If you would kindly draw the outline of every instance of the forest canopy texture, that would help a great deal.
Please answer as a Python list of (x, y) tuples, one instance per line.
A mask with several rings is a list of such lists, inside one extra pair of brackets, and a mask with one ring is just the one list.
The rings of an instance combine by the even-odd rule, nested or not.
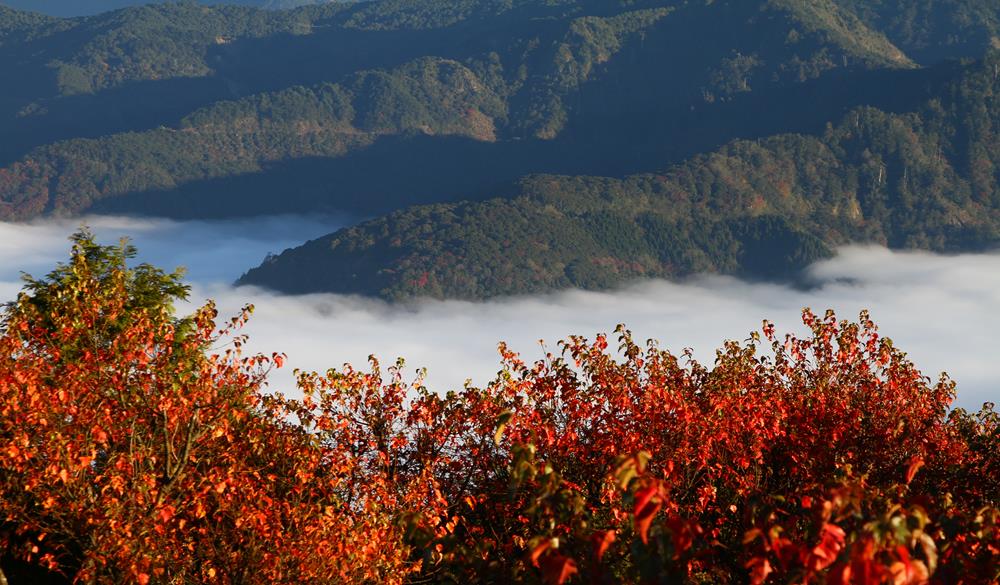
[(253, 310), (220, 322), (211, 302), (189, 316), (178, 316), (170, 306), (188, 292), (178, 276), (147, 265), (129, 267), (130, 246), (101, 247), (85, 232), (75, 235), (71, 259), (42, 279), (28, 278), (19, 299), (4, 310), (0, 339), (0, 567), (10, 583), (549, 583), (996, 583), (1000, 577), (1000, 419), (990, 404), (977, 414), (950, 408), (955, 384), (925, 377), (863, 312), (855, 322), (803, 312), (804, 337), (781, 334), (768, 321), (745, 341), (722, 344), (711, 366), (634, 340), (623, 327), (613, 337), (570, 337), (539, 362), (527, 363), (501, 343), (501, 372), (489, 385), (441, 392), (406, 378), (404, 363), (298, 374), (298, 400), (264, 390), (269, 370), (282, 366), (284, 355), (245, 355), (240, 328)]
[(1000, 9), (993, 0), (717, 0), (379, 0), (323, 3), (283, 10), (186, 2), (131, 7), (84, 18), (57, 18), (0, 6), (0, 132), (0, 219), (17, 220), (98, 212), (204, 219), (279, 213), (345, 212), (372, 220), (320, 238), (249, 271), (242, 281), (288, 292), (355, 292), (392, 299), (419, 297), (481, 298), (573, 287), (596, 289), (618, 286), (633, 279), (713, 272), (769, 279), (793, 278), (801, 268), (848, 241), (947, 251), (995, 247), (998, 238), (996, 104)]

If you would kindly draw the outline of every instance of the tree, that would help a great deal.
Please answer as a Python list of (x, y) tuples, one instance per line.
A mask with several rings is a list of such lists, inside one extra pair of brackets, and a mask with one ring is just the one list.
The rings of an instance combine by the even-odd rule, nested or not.
[[(288, 579), (298, 582), (352, 582), (355, 576), (386, 572), (386, 553), (378, 546), (347, 561), (345, 552), (385, 524), (376, 512), (358, 519), (340, 513), (338, 472), (304, 429), (289, 422), (293, 404), (260, 393), (265, 373), (281, 356), (241, 356), (242, 338), (234, 334), (252, 308), (219, 329), (215, 325), (216, 310), (210, 303), (183, 320), (175, 318), (170, 304), (187, 293), (177, 277), (148, 266), (126, 267), (134, 251), (130, 246), (100, 247), (87, 232), (75, 234), (72, 260), (41, 280), (30, 279), (23, 295), (6, 312), (0, 344), (0, 508), (3, 554), (31, 562), (77, 583), (136, 582), (252, 583)], [(224, 340), (230, 347), (215, 353)]]

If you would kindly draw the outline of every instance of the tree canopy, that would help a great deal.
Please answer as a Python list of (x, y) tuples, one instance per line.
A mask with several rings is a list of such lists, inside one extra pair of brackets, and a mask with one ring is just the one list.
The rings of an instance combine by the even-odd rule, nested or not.
[(151, 267), (127, 267), (128, 248), (99, 246), (81, 232), (69, 263), (45, 279), (30, 281), (18, 302), (6, 308), (0, 339), (0, 565), (9, 582), (140, 583), (565, 583), (580, 582), (779, 583), (993, 583), (1000, 579), (1000, 419), (990, 404), (977, 414), (950, 408), (956, 386), (946, 378), (927, 379), (863, 312), (855, 322), (803, 312), (806, 336), (782, 335), (767, 321), (744, 342), (725, 342), (711, 366), (633, 339), (626, 328), (591, 339), (573, 336), (534, 364), (500, 343), (501, 372), (488, 386), (436, 391), (405, 378), (403, 363), (299, 374), (299, 400), (264, 391), (268, 370), (283, 365), (284, 355), (243, 355), (240, 329), (251, 309), (219, 326), (211, 303), (181, 320), (168, 307), (183, 291), (176, 279)]

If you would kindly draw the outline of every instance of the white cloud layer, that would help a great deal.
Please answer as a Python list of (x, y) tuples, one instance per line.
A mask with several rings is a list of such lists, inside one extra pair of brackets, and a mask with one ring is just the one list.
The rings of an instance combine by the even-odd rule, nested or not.
[(651, 281), (606, 294), (575, 291), (478, 303), (426, 301), (407, 306), (393, 306), (372, 300), (334, 295), (284, 296), (250, 288), (235, 289), (227, 285), (265, 256), (331, 231), (338, 219), (293, 217), (217, 222), (179, 222), (99, 217), (71, 221), (51, 221), (22, 225), (0, 224), (0, 298), (12, 298), (20, 286), (17, 277), (21, 269), (39, 276), (67, 257), (67, 236), (83, 221), (92, 227), (102, 241), (111, 242), (126, 234), (139, 246), (141, 259), (165, 267), (185, 265), (194, 288), (192, 302), (215, 298), (223, 315), (234, 314), (244, 303), (255, 303), (256, 313), (247, 329), (253, 350), (288, 353), (288, 366), (272, 378), (272, 387), (286, 391), (291, 384), (291, 369), (322, 370), (348, 362), (362, 367), (369, 354), (377, 354), (385, 364), (403, 355), (411, 368), (428, 367), (428, 386), (442, 390), (457, 388), (468, 378), (481, 385), (498, 371), (497, 342), (503, 340), (529, 360), (544, 355), (537, 342), (544, 339), (549, 348), (566, 335), (610, 332), (619, 322), (630, 326), (637, 339), (655, 338), (673, 352), (691, 346), (701, 361), (709, 362), (724, 339), (743, 339), (766, 318), (775, 322), (779, 331), (802, 332), (799, 315), (804, 306), (820, 312), (832, 307), (841, 318), (855, 318), (862, 308), (869, 308), (882, 333), (892, 338), (929, 377), (946, 370), (959, 384), (958, 405), (975, 409), (985, 401), (1000, 400), (1000, 254), (941, 255), (895, 252), (873, 247), (846, 247), (833, 259), (813, 266), (809, 275), (815, 287), (801, 290), (722, 277), (702, 277), (682, 283)]

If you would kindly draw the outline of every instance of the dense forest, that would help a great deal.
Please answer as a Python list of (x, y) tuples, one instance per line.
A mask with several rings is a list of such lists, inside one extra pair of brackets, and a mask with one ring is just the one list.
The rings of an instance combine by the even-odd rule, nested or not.
[(992, 54), (981, 61), (954, 68), (952, 80), (916, 111), (894, 114), (870, 107), (857, 107), (817, 136), (787, 134), (750, 141), (734, 141), (721, 149), (666, 168), (660, 173), (614, 178), (540, 175), (523, 179), (513, 197), (410, 208), (348, 228), (275, 257), (245, 275), (242, 281), (294, 292), (329, 291), (376, 294), (392, 299), (420, 296), (472, 298), (574, 287), (607, 288), (640, 277), (674, 277), (706, 272), (786, 279), (808, 264), (830, 254), (831, 247), (848, 242), (875, 242), (893, 247), (954, 251), (988, 247), (1000, 241), (1000, 152), (997, 131), (1000, 126), (1000, 55)]
[[(1, 0), (0, 4), (20, 10), (42, 13), (50, 16), (65, 17), (71, 17), (92, 15), (133, 6), (157, 3), (157, 0)], [(312, 4), (328, 2), (355, 1), (353, 0), (202, 0), (201, 4), (214, 5), (242, 5), (273, 9), (285, 9)]]
[[(691, 2), (676, 0), (383, 0), (319, 4), (277, 11), (245, 6), (207, 6), (194, 2), (139, 6), (84, 18), (55, 18), (0, 7), (0, 77), (10, 89), (0, 96), (0, 217), (9, 220), (97, 212), (207, 219), (277, 213), (346, 212), (375, 219), (274, 258), (246, 275), (244, 281), (289, 291), (341, 291), (401, 298), (423, 295), (474, 298), (568, 287), (605, 288), (642, 276), (675, 277), (705, 271), (782, 279), (846, 241), (866, 241), (947, 251), (993, 246), (996, 233), (996, 151), (992, 111), (1000, 10), (989, 0), (864, 1), (858, 0), (774, 0)], [(781, 262), (760, 262), (780, 249)]]
[[(730, 123), (743, 116), (733, 111), (725, 121), (690, 111), (692, 104), (722, 103), (756, 86), (789, 86), (838, 68), (912, 67), (912, 63), (886, 40), (831, 4), (825, 7), (834, 17), (785, 3), (653, 7), (541, 2), (458, 4), (447, 11), (433, 2), (375, 4), (353, 9), (337, 5), (274, 13), (235, 8), (213, 9), (187, 4), (114, 13), (105, 18), (128, 19), (125, 30), (108, 32), (104, 22), (85, 21), (67, 31), (47, 32), (46, 45), (96, 30), (100, 34), (45, 65), (49, 78), (11, 107), (12, 129), (0, 200), (8, 202), (7, 217), (24, 218), (45, 211), (76, 213), (92, 208), (175, 214), (268, 212), (273, 188), (286, 183), (301, 211), (319, 207), (386, 212), (404, 203), (475, 197), (474, 184), (496, 186), (533, 171), (615, 172), (662, 161), (655, 147), (622, 149), (649, 116), (705, 138), (670, 141), (685, 145), (677, 157), (725, 142), (742, 129)], [(117, 107), (115, 96), (131, 101), (152, 79), (178, 86), (154, 85), (161, 94), (182, 94), (189, 107), (200, 97), (207, 105), (182, 114), (173, 100), (160, 107), (146, 99), (133, 120), (127, 119), (136, 106)], [(722, 26), (728, 33), (717, 46), (703, 48), (696, 63), (684, 59), (697, 31)], [(409, 180), (370, 185), (373, 173), (339, 173), (360, 158), (365, 168), (398, 167)], [(634, 85), (664, 58), (680, 65), (641, 93), (619, 91), (623, 84)], [(461, 71), (463, 88), (448, 87), (447, 72), (413, 79), (412, 71), (430, 62), (445, 62)], [(443, 161), (468, 149), (467, 159), (414, 178), (422, 169), (413, 152), (432, 152)], [(95, 92), (111, 98), (84, 117), (79, 110)], [(97, 137), (65, 139), (75, 123), (93, 126), (80, 131)], [(786, 35), (800, 26), (795, 52), (787, 50)], [(157, 119), (157, 107), (170, 109), (173, 116)], [(234, 93), (247, 95), (239, 100), (219, 100)], [(608, 143), (594, 149), (594, 135)], [(31, 147), (47, 135), (52, 143)], [(126, 132), (108, 133), (119, 122)], [(786, 116), (770, 124), (795, 123)], [(254, 181), (267, 187), (246, 191)], [(497, 164), (496, 172), (474, 172)], [(10, 43), (15, 54), (24, 45)]]

